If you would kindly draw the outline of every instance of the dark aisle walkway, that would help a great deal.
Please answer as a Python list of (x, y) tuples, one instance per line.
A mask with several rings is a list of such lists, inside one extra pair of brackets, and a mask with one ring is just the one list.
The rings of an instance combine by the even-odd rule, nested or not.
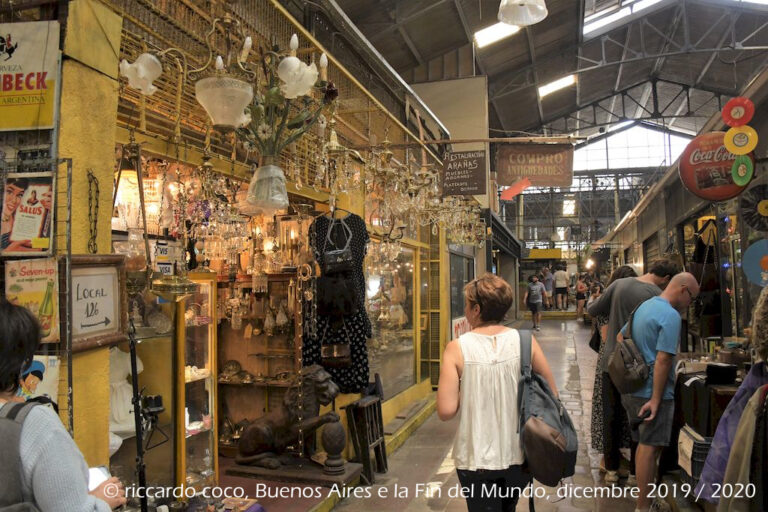
[[(435, 414), (389, 459), (389, 473), (377, 476), (377, 483), (370, 488), (370, 497), (343, 500), (335, 509), (352, 511), (369, 510), (394, 511), (467, 511), (464, 499), (448, 496), (458, 484), (451, 452), (457, 421), (441, 422)], [(575, 476), (567, 482), (575, 493), (581, 494), (583, 489), (604, 485), (598, 468), (601, 456), (590, 448), (590, 417), (596, 361), (597, 355), (588, 347), (589, 331), (581, 322), (544, 320), (541, 332), (536, 335), (554, 372), (562, 400), (573, 420), (579, 435), (579, 452)], [(538, 512), (594, 511), (629, 512), (634, 511), (634, 501), (628, 498), (611, 499), (576, 497), (558, 498), (555, 489), (546, 488), (546, 497), (534, 501)], [(528, 511), (528, 504), (525, 498), (518, 506), (518, 511)], [(396, 496), (407, 491), (407, 495)]]

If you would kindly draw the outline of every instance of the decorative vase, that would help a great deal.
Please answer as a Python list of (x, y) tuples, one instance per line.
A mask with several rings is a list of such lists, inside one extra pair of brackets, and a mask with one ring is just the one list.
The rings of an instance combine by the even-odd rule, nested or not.
[(247, 202), (256, 210), (265, 215), (272, 215), (279, 210), (284, 210), (288, 208), (289, 204), (284, 171), (276, 164), (277, 158), (273, 156), (264, 156), (263, 165), (257, 169), (250, 183), (247, 198)]

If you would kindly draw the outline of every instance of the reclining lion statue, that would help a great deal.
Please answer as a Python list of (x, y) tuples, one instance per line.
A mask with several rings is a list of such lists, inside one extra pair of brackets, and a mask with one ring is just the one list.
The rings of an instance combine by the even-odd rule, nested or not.
[(301, 369), (301, 395), (299, 391), (299, 379), (297, 378), (286, 392), (281, 407), (266, 414), (249, 425), (242, 434), (238, 446), (238, 454), (235, 460), (237, 464), (259, 466), (271, 469), (276, 469), (281, 466), (279, 456), (289, 447), (298, 443), (300, 430), (304, 439), (303, 446), (307, 447), (316, 430), (325, 424), (339, 421), (339, 415), (333, 411), (319, 416), (320, 405), (329, 405), (339, 393), (339, 388), (331, 379), (331, 375), (324, 370), (322, 366), (317, 364)]

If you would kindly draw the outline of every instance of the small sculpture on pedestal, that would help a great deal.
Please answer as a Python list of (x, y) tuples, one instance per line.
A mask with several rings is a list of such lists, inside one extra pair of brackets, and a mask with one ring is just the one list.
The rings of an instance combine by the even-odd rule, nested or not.
[(324, 463), (323, 471), (327, 474), (339, 474), (344, 473), (346, 463), (341, 454), (346, 445), (346, 434), (344, 429), (339, 420), (326, 425), (323, 429), (321, 436), (322, 443), (327, 453), (327, 457)]

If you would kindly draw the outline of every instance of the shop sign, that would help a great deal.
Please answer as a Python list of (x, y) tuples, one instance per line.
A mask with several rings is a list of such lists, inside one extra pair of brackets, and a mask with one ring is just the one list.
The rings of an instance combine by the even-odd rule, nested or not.
[[(746, 186), (740, 186), (734, 183), (732, 171), (736, 156), (727, 150), (724, 141), (725, 133), (718, 131), (700, 135), (692, 140), (681, 155), (679, 162), (679, 175), (685, 187), (696, 196), (706, 200), (715, 201), (722, 201), (730, 199), (740, 194)], [(754, 165), (754, 156), (750, 156)]]
[(486, 191), (486, 151), (468, 151), (466, 152), (450, 152), (445, 155), (443, 162), (443, 196), (485, 195)]
[(124, 255), (104, 255), (102, 256), (73, 256), (71, 299), (72, 305), (72, 328), (73, 342), (97, 346), (125, 339), (124, 333), (126, 328), (126, 307)]
[(59, 23), (55, 21), (40, 22), (8, 23), (0, 24), (0, 131), (40, 129), (54, 128), (55, 93), (59, 67)]
[(8, 301), (26, 308), (38, 319), (41, 327), (41, 343), (59, 342), (59, 317), (58, 270), (56, 258), (44, 258), (42, 259), (20, 260), (10, 260), (5, 263), (5, 294)]
[(471, 327), (466, 317), (463, 316), (452, 320), (451, 327), (452, 339), (458, 339), (462, 335), (470, 331)]
[(511, 186), (518, 180), (522, 178), (528, 178), (532, 187), (570, 187), (573, 179), (573, 161), (574, 147), (570, 144), (500, 144), (496, 156), (496, 170), (498, 174), (498, 183), (502, 186)]

